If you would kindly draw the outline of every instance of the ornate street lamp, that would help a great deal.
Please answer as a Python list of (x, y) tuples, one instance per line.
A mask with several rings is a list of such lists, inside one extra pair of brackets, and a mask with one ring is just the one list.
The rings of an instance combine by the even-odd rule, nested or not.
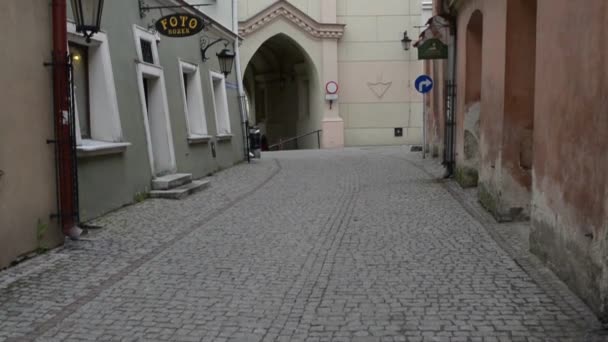
[(71, 0), (72, 9), (76, 23), (76, 31), (83, 34), (87, 42), (91, 42), (91, 37), (100, 30), (104, 0)]
[(221, 72), (227, 77), (231, 72), (233, 67), (233, 65), (235, 58), (235, 53), (226, 48), (223, 49), (223, 50), (218, 53), (217, 54)]
[(218, 58), (219, 63), (221, 72), (226, 76), (231, 73), (236, 54), (227, 48), (230, 43), (227, 39), (221, 38), (215, 40), (211, 42), (208, 36), (202, 36), (200, 40), (200, 44), (202, 57), (202, 61), (205, 62), (209, 59), (206, 54), (209, 48), (214, 45), (223, 41), (225, 48), (216, 54)]
[(412, 41), (408, 36), (407, 31), (404, 32), (404, 37), (401, 41), (402, 45), (404, 50), (407, 51), (411, 48), (410, 47)]

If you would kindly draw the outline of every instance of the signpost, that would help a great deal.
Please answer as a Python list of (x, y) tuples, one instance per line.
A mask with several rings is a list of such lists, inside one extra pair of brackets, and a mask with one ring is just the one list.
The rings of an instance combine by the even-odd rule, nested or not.
[(195, 35), (204, 29), (204, 22), (202, 18), (194, 15), (182, 13), (165, 16), (157, 20), (155, 27), (158, 32), (163, 35), (169, 37), (176, 38), (189, 37)]
[[(420, 75), (415, 81), (415, 87), (418, 92), (424, 95), (429, 92), (433, 89), (434, 82), (433, 82), (432, 78), (426, 75)], [(426, 104), (423, 100), (423, 145), (422, 149), (423, 151), (423, 158), (427, 157), (426, 156)]]
[(330, 109), (331, 111), (333, 105), (333, 101), (334, 101), (338, 100), (338, 96), (339, 86), (337, 82), (333, 81), (330, 81), (326, 83), (326, 98), (330, 103)]

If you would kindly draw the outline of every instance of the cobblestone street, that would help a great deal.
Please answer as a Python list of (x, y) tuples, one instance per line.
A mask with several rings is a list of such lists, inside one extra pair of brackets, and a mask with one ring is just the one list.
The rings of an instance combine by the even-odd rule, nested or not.
[(608, 341), (590, 310), (534, 258), (528, 254), (525, 224), (497, 225), (477, 208), (470, 195), (450, 183), (436, 180), (440, 171), (435, 164), (401, 147), (347, 149), (336, 151), (304, 151), (267, 154), (250, 165), (242, 164), (211, 177), (211, 187), (182, 201), (150, 200), (122, 209), (90, 223), (103, 228), (92, 231), (84, 239), (30, 260), (0, 273), (0, 341), (379, 341)]

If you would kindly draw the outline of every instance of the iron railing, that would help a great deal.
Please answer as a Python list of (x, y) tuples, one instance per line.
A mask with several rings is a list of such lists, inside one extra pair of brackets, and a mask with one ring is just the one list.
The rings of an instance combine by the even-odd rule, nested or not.
[[(277, 143), (269, 146), (268, 151), (274, 151), (290, 149), (299, 149), (300, 143), (299, 145), (299, 140), (306, 137), (311, 136), (316, 134), (318, 148), (321, 149), (321, 134), (322, 130), (318, 130), (311, 132), (291, 138), (290, 138), (284, 140), (282, 139)], [(293, 148), (288, 148), (291, 146)]]
[(456, 101), (456, 86), (455, 82), (448, 80), (446, 83), (446, 107), (444, 149), (444, 158), (443, 163), (447, 170), (449, 175), (453, 175), (455, 164), (455, 143), (456, 107), (455, 109)]

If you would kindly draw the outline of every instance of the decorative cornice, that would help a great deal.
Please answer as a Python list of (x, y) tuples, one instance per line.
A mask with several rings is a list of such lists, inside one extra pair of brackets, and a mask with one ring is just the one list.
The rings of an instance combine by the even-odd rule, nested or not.
[(257, 31), (279, 18), (284, 18), (306, 33), (318, 39), (339, 39), (343, 36), (345, 25), (336, 23), (332, 24), (320, 23), (309, 16), (285, 0), (281, 0), (268, 7), (249, 19), (239, 23), (239, 36), (245, 37)]

